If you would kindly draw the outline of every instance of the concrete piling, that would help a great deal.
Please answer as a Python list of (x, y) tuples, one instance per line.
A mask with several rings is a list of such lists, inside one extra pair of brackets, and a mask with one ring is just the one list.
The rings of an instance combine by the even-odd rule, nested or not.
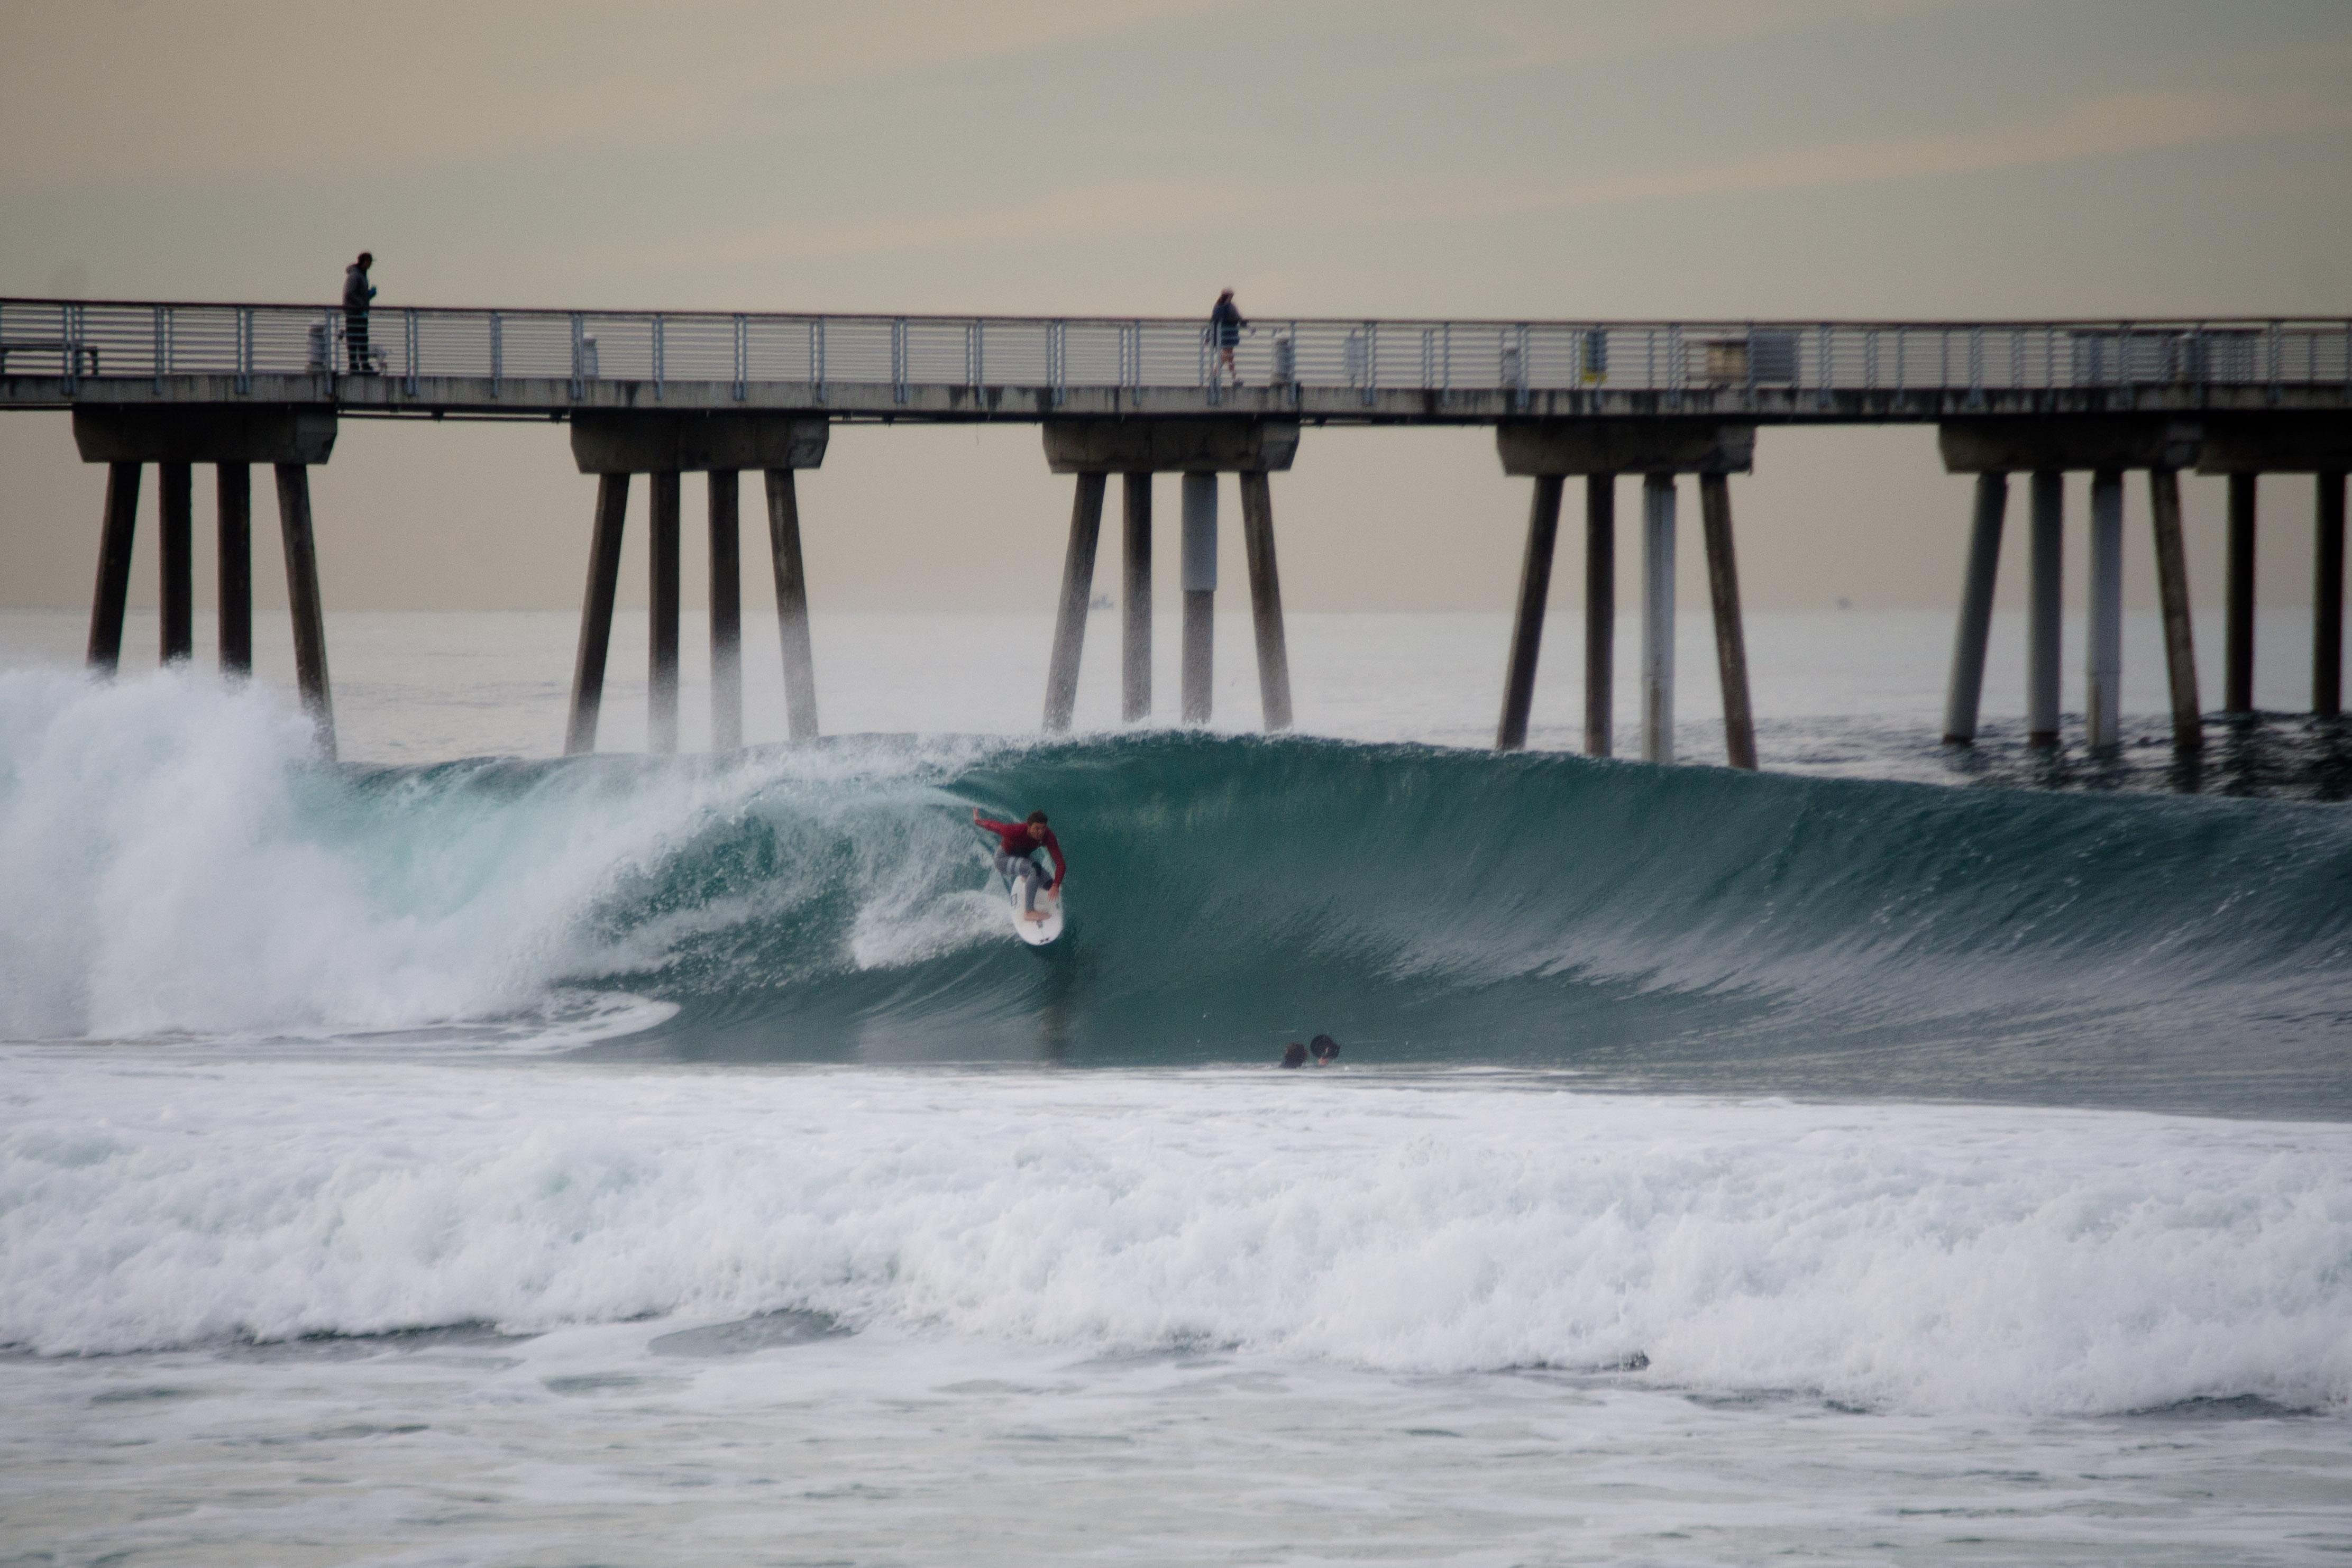
[(2173, 739), (2177, 751), (2190, 752), (2202, 749), (2202, 727), (2190, 613), (2190, 600), (2177, 470), (2159, 466), (2149, 471), (2152, 532), (2165, 641), (2168, 687), (2172, 710)]
[(192, 464), (167, 460), (159, 464), (160, 657), (164, 664), (190, 660), (193, 653), (193, 550)]
[(1524, 747), (1538, 666), (1564, 484), (1562, 476), (1546, 475), (1534, 478), (1530, 513), (1507, 670), (1506, 688), (1496, 743), (1497, 750), (1511, 751)]
[(2085, 653), (2085, 741), (2093, 748), (2113, 747), (2120, 741), (2119, 707), (2121, 668), (2122, 522), (2123, 496), (2122, 474), (2115, 470), (2100, 470), (2094, 474), (2091, 497), (2088, 582), (2088, 632)]
[(815, 738), (819, 730), (806, 583), (793, 469), (781, 466), (765, 470), (771, 545), (786, 700), (788, 739), (798, 742)]
[(1181, 489), (1181, 577), (1183, 612), (1181, 631), (1181, 707), (1183, 723), (1206, 725), (1212, 718), (1213, 666), (1213, 613), (1217, 572), (1217, 488), (1215, 473), (1187, 473), (1183, 476)]
[(2053, 747), (2059, 742), (2059, 720), (2064, 488), (2063, 471), (2037, 470), (2032, 478), (2029, 552), (2027, 694), (2028, 745)]
[(1663, 764), (1674, 761), (1675, 481), (1672, 473), (1646, 475), (1643, 490), (1643, 651), (1642, 673), (1643, 715), (1642, 757), (1643, 761)]
[(725, 752), (742, 746), (742, 670), (740, 639), (740, 472), (733, 469), (713, 469), (708, 473), (709, 627), (711, 666), (710, 699), (712, 750)]
[(1149, 716), (1151, 709), (1152, 594), (1152, 475), (1147, 471), (1123, 475), (1123, 518), (1122, 647), (1121, 681), (1123, 722), (1133, 723)]
[(142, 465), (136, 461), (115, 461), (109, 464), (101, 536), (86, 658), (87, 667), (110, 675), (119, 670)]
[(1616, 475), (1598, 472), (1586, 477), (1585, 682), (1584, 686), (1585, 748), (1588, 755), (1603, 758), (1612, 756), (1613, 735), (1613, 673), (1615, 582), (1615, 533), (1614, 499)]
[(2252, 692), (2257, 474), (2231, 473), (2228, 479), (2227, 566), (2225, 587), (2225, 712), (2250, 713), (2253, 710)]
[(251, 490), (250, 468), (247, 464), (223, 462), (216, 467), (218, 576), (218, 662), (222, 674), (237, 679), (249, 677), (252, 667), (252, 572), (250, 530)]
[(2008, 474), (1991, 470), (1977, 476), (1967, 564), (1948, 691), (1943, 739), (1947, 745), (1971, 745), (1978, 733), (1982, 686), (2008, 493)]
[(1293, 722), (1286, 647), (1268, 477), (1263, 471), (1243, 471), (1237, 476), (1243, 515), (1244, 550), (1252, 600), (1254, 632), (1261, 690), (1263, 727), (1268, 734), (1288, 729)]
[(680, 477), (677, 469), (654, 472), (649, 479), (649, 635), (647, 750), (658, 753), (675, 753), (679, 744), (678, 675), (680, 590)]
[(625, 471), (600, 474), (565, 746), (567, 756), (594, 751), (619, 573), (630, 476)]
[(299, 686), (303, 706), (310, 717), (319, 748), (328, 760), (338, 756), (315, 540), (305, 465), (279, 462), (275, 470)]
[(1071, 726), (1088, 614), (1108, 475), (1093, 471), (1077, 475), (1048, 676), (1043, 727), (1049, 733), (1066, 733)]
[(2313, 713), (2317, 716), (2333, 717), (2341, 714), (2345, 577), (2345, 520), (2346, 475), (2341, 470), (2318, 474), (2315, 501), (2315, 572), (2314, 577)]
[(1754, 770), (1758, 765), (1727, 476), (1709, 472), (1699, 476), (1704, 540), (1707, 562), (1725, 719), (1727, 762), (1731, 768)]

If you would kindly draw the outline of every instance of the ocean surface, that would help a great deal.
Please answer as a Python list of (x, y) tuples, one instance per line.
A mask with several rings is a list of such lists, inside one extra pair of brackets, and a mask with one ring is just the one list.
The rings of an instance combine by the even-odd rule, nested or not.
[[(2126, 624), (2126, 745), (2106, 757), (2021, 746), (2021, 627), (1999, 621), (1980, 746), (1938, 745), (1948, 616), (1858, 612), (1751, 620), (1762, 774), (1725, 770), (1705, 615), (1683, 620), (1678, 768), (1580, 758), (1580, 627), (1555, 616), (1528, 753), (1489, 752), (1508, 625), (1497, 615), (1294, 615), (1296, 735), (1259, 737), (1246, 621), (1221, 620), (1216, 728), (1117, 727), (1116, 615), (1096, 615), (1075, 735), (1038, 737), (1047, 626), (1026, 617), (832, 615), (815, 622), (823, 742), (785, 747), (772, 627), (747, 636), (749, 750), (643, 757), (643, 617), (623, 619), (599, 756), (558, 758), (574, 622), (563, 614), (341, 615), (329, 626), (343, 761), (315, 760), (274, 617), (250, 687), (132, 658), (111, 685), (79, 673), (79, 616), (0, 615), (0, 1564), (876, 1564), (1087, 1563), (2319, 1563), (2352, 1553), (2352, 727), (2305, 718), (2306, 617), (2264, 617), (2255, 717), (2214, 727), (2201, 760), (2172, 756), (2154, 618)], [(1048, 809), (1072, 861), (1068, 936), (1042, 954), (1014, 942), (969, 812)], [(1344, 1044), (1335, 1068), (1275, 1071), (1283, 1043), (1325, 1031)], [(1636, 749), (1631, 635), (1621, 641), (1618, 749)], [(709, 734), (688, 622), (687, 737)]]

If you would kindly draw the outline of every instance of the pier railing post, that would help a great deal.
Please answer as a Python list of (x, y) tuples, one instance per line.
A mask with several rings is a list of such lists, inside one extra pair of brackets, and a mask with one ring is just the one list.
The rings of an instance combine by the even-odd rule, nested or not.
[(650, 476), (649, 577), (648, 750), (673, 754), (678, 747), (678, 632), (680, 597), (680, 478), (677, 470), (656, 471)]
[(1963, 591), (1956, 632), (1944, 726), (1945, 744), (1972, 745), (1979, 729), (1983, 674), (1986, 662), (2008, 492), (2008, 475), (1995, 470), (1978, 475)]
[(1213, 716), (1214, 598), (1217, 578), (1217, 487), (1215, 473), (1185, 473), (1181, 487), (1181, 585), (1183, 591), (1181, 640), (1181, 713), (1186, 724), (1208, 724)]
[(1652, 473), (1644, 476), (1643, 558), (1643, 761), (1664, 764), (1674, 761), (1675, 478), (1672, 473)]
[(619, 575), (630, 476), (624, 472), (600, 474), (565, 744), (567, 756), (594, 751)]
[(1727, 760), (1731, 768), (1754, 770), (1758, 765), (1727, 476), (1706, 472), (1699, 476), (1704, 537), (1708, 570), (1725, 720)]
[(318, 746), (326, 758), (332, 761), (338, 755), (314, 533), (305, 465), (280, 463), (275, 469), (299, 686), (303, 705), (311, 718)]
[(2341, 714), (2345, 577), (2345, 521), (2346, 474), (2342, 471), (2322, 472), (2316, 477), (2315, 514), (2314, 636), (2313, 652), (2313, 711), (2315, 716), (2332, 717)]
[(1244, 470), (1237, 475), (1243, 515), (1244, 549), (1251, 591), (1255, 647), (1261, 691), (1263, 727), (1268, 733), (1288, 730), (1293, 721), (1285, 632), (1268, 477), (1263, 471)]
[(193, 538), (192, 464), (182, 461), (159, 462), (160, 657), (165, 664), (188, 661), (193, 656)]
[(791, 468), (770, 468), (765, 473), (771, 544), (784, 679), (788, 739), (794, 741), (814, 739), (819, 731), (807, 593), (794, 473)]
[(2122, 517), (2123, 497), (2122, 474), (2116, 470), (2100, 470), (2094, 474), (2091, 500), (2085, 700), (2086, 745), (2094, 748), (2114, 747), (2120, 739), (2119, 707), (2121, 668)]
[(1076, 475), (1073, 510), (1049, 665), (1043, 727), (1049, 733), (1065, 733), (1071, 726), (1092, 591), (1092, 585), (1108, 475), (1097, 471)]
[(1152, 475), (1147, 471), (1123, 475), (1122, 693), (1122, 720), (1130, 724), (1150, 716), (1152, 700)]
[(2202, 728), (2190, 611), (2190, 597), (2183, 537), (2177, 470), (2160, 467), (2149, 470), (2153, 541), (2165, 641), (2174, 746), (2179, 751), (2201, 750)]
[(241, 679), (250, 675), (252, 665), (252, 559), (250, 536), (251, 479), (249, 465), (240, 462), (224, 462), (216, 465), (218, 574), (218, 664), (223, 675)]
[(2225, 583), (2225, 711), (2232, 714), (2252, 712), (2254, 591), (2258, 474), (2232, 472), (2228, 478), (2227, 565)]
[(1539, 475), (1534, 478), (1528, 525), (1507, 670), (1506, 687), (1496, 742), (1497, 750), (1515, 751), (1525, 746), (1538, 661), (1564, 484), (1561, 475)]
[(1616, 474), (1601, 472), (1586, 476), (1585, 748), (1588, 755), (1605, 758), (1613, 754), (1613, 666), (1616, 567), (1614, 500)]
[(101, 536), (86, 658), (88, 668), (111, 675), (119, 669), (130, 580), (142, 464), (133, 461), (115, 461), (109, 464)]
[(740, 474), (734, 469), (711, 469), (708, 474), (709, 628), (711, 667), (711, 749), (729, 752), (741, 747), (743, 717), (741, 684)]
[(2032, 476), (2029, 549), (2029, 614), (2027, 664), (2027, 719), (2029, 746), (2048, 747), (2058, 745), (2059, 734), (2064, 480), (2063, 471), (2039, 470)]

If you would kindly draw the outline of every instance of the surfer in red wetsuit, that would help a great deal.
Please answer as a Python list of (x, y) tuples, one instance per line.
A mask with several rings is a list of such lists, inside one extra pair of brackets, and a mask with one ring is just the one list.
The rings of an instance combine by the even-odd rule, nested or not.
[[(1046, 890), (1059, 889), (1066, 879), (1066, 863), (1044, 810), (1034, 811), (1020, 824), (986, 820), (975, 807), (971, 817), (974, 824), (999, 839), (994, 865), (1010, 887), (1015, 885), (1024, 870), (1033, 863), (1032, 852), (1040, 845), (1050, 853), (1054, 868)], [(1034, 878), (1017, 883), (1024, 888), (1023, 919), (1039, 923), (1047, 917), (1034, 908), (1037, 883)]]

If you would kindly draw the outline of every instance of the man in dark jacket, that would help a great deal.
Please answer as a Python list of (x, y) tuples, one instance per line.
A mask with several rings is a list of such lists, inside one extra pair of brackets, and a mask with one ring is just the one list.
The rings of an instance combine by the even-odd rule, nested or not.
[(372, 253), (362, 252), (346, 270), (342, 303), (346, 318), (346, 336), (349, 369), (353, 375), (369, 372), (369, 322), (370, 302), (378, 291), (369, 281), (368, 272), (373, 263)]
[(1235, 353), (1242, 329), (1248, 325), (1234, 302), (1234, 290), (1228, 287), (1221, 292), (1210, 316), (1210, 332), (1218, 354), (1218, 370), (1221, 375), (1230, 375), (1236, 386), (1241, 384), (1235, 362)]

